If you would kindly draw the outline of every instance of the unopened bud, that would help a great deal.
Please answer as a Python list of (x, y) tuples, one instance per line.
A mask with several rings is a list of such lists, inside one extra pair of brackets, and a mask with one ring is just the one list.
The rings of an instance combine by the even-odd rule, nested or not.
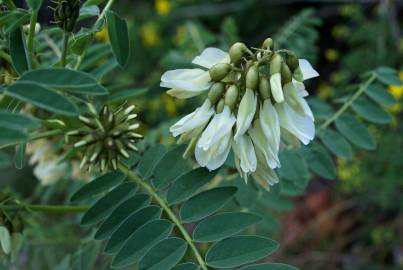
[(284, 61), (282, 64), (281, 70), (282, 84), (284, 85), (289, 83), (292, 82), (292, 75), (290, 69), (286, 63)]
[(218, 101), (223, 95), (225, 88), (225, 87), (224, 83), (220, 82), (216, 83), (215, 83), (212, 85), (208, 94), (208, 97), (212, 105), (215, 105)]
[(259, 80), (259, 93), (262, 99), (264, 100), (270, 98), (270, 85), (269, 80), (265, 77), (260, 77)]
[(263, 43), (262, 48), (266, 50), (270, 50), (272, 48), (273, 44), (273, 40), (271, 38), (267, 38)]
[(240, 42), (236, 42), (238, 43), (233, 44), (230, 49), (229, 52), (230, 58), (232, 63), (236, 64), (234, 65), (239, 65), (241, 62), (242, 58), (247, 50), (247, 48), (245, 44)]
[(259, 71), (257, 66), (256, 65), (252, 65), (247, 72), (246, 77), (246, 88), (253, 89), (251, 90), (256, 90), (259, 82)]
[(286, 58), (286, 62), (291, 71), (295, 71), (299, 66), (299, 62), (298, 58), (296, 54), (292, 52), (288, 52)]
[(271, 75), (282, 72), (281, 71), (281, 68), (283, 60), (281, 56), (281, 55), (276, 53), (276, 54), (273, 55), (272, 60), (270, 64), (270, 75)]
[(223, 111), (225, 104), (225, 103), (224, 99), (220, 99), (216, 106), (216, 111), (217, 113), (221, 113)]
[(300, 82), (303, 82), (304, 79), (302, 71), (300, 67), (298, 67), (293, 73), (293, 75), (294, 79)]
[(231, 85), (227, 90), (225, 94), (225, 105), (226, 105), (232, 110), (234, 110), (238, 100), (239, 91), (237, 86), (235, 85)]
[(231, 70), (232, 68), (230, 64), (226, 63), (219, 63), (215, 65), (208, 71), (212, 80), (213, 81), (217, 82), (220, 81), (227, 76), (227, 75)]

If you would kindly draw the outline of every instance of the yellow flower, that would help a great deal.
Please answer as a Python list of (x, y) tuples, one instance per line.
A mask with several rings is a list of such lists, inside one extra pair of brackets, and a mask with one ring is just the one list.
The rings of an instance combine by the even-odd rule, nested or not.
[(176, 116), (177, 114), (177, 108), (184, 104), (184, 100), (175, 99), (172, 97), (167, 95), (163, 95), (163, 100), (165, 109), (170, 116)]
[[(390, 85), (389, 87), (389, 91), (398, 101), (403, 95), (403, 85), (398, 86), (396, 85)], [(403, 81), (403, 69), (399, 74), (400, 79)]]
[(332, 90), (330, 86), (327, 83), (321, 82), (318, 88), (318, 96), (323, 99), (325, 99), (332, 95)]
[(169, 13), (171, 9), (171, 5), (169, 0), (155, 0), (155, 7), (157, 14), (161, 15), (165, 15)]
[(157, 45), (160, 41), (160, 38), (159, 38), (157, 26), (153, 23), (145, 23), (140, 29), (140, 33), (142, 42), (145, 47), (153, 47)]
[(96, 33), (95, 36), (96, 39), (99, 40), (103, 42), (107, 42), (109, 41), (109, 37), (107, 27), (103, 27), (102, 30)]
[(334, 49), (330, 49), (330, 48), (325, 50), (325, 55), (326, 59), (330, 62), (332, 62), (336, 61), (339, 57), (339, 52)]

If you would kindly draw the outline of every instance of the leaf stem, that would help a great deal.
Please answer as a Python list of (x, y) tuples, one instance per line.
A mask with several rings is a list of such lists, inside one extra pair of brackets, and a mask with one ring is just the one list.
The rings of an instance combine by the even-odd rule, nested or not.
[(61, 66), (64, 67), (66, 66), (66, 62), (68, 46), (69, 38), (69, 33), (65, 31), (63, 33), (63, 45), (61, 59)]
[(126, 174), (129, 178), (137, 183), (152, 196), (155, 200), (165, 211), (168, 216), (175, 224), (190, 247), (199, 265), (203, 270), (207, 270), (206, 264), (202, 256), (193, 242), (192, 238), (187, 231), (182, 225), (179, 218), (176, 215), (170, 208), (163, 198), (159, 196), (159, 195), (154, 189), (154, 188), (144, 181), (142, 178), (135, 174), (123, 164), (119, 164), (119, 170)]
[(38, 15), (39, 10), (34, 10), (33, 9), (30, 21), (29, 33), (28, 40), (28, 47), (29, 57), (32, 59), (34, 55), (34, 39), (35, 31)]
[(89, 206), (85, 205), (69, 206), (71, 205), (45, 205), (29, 204), (25, 204), (19, 203), (21, 204), (13, 205), (0, 205), (0, 210), (7, 211), (17, 211), (22, 210), (38, 212), (53, 213), (81, 213), (87, 211), (89, 208)]
[(361, 84), (359, 88), (354, 95), (350, 97), (350, 99), (346, 102), (344, 104), (337, 112), (319, 127), (318, 130), (319, 131), (326, 128), (330, 125), (342, 115), (352, 104), (368, 87), (370, 85), (371, 85), (376, 78), (376, 73), (372, 72), (370, 77), (369, 78), (366, 82)]

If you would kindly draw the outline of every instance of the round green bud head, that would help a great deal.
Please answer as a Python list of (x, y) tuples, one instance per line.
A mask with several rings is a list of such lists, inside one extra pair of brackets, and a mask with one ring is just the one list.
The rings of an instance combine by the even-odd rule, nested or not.
[(299, 67), (295, 70), (294, 71), (293, 76), (295, 80), (300, 81), (298, 82), (303, 82), (303, 75), (300, 67)]
[(291, 71), (295, 71), (299, 66), (299, 63), (297, 55), (291, 52), (289, 53), (287, 53), (286, 60), (286, 62)]
[(263, 43), (262, 48), (268, 50), (270, 50), (272, 48), (273, 44), (273, 40), (271, 38), (267, 38)]
[(221, 113), (223, 111), (225, 104), (225, 103), (224, 99), (220, 99), (217, 104), (216, 107), (216, 111), (217, 113)]
[(231, 70), (232, 68), (230, 64), (226, 63), (219, 63), (215, 65), (208, 71), (212, 80), (216, 82), (220, 81), (227, 76), (227, 75)]
[(241, 63), (242, 58), (247, 50), (247, 48), (245, 44), (240, 42), (233, 44), (230, 49), (229, 52), (231, 62), (237, 65)]
[(283, 60), (280, 54), (277, 53), (273, 55), (272, 60), (270, 64), (270, 75), (277, 74), (275, 73), (280, 73), (281, 71), (282, 64)]
[(292, 82), (292, 74), (289, 67), (288, 66), (285, 62), (283, 62), (281, 68), (281, 76), (283, 85), (287, 84), (288, 83)]
[(208, 94), (208, 97), (212, 105), (216, 104), (221, 97), (222, 97), (225, 90), (225, 84), (221, 82), (217, 82), (219, 83), (215, 83), (212, 85)]
[(252, 65), (247, 72), (246, 77), (246, 88), (253, 89), (251, 90), (256, 90), (259, 82), (259, 71), (257, 66), (256, 65)]
[(270, 88), (270, 84), (269, 80), (265, 77), (263, 77), (263, 76), (259, 78), (259, 93), (262, 99), (264, 100), (270, 98), (270, 93), (271, 89)]
[(229, 106), (232, 111), (235, 107), (237, 103), (238, 99), (239, 91), (237, 86), (235, 85), (231, 85), (227, 90), (225, 96), (225, 105)]

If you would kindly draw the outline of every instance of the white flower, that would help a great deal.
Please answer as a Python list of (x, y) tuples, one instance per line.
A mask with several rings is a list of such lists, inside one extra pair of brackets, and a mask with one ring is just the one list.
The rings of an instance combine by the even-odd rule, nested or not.
[[(160, 86), (162, 87), (171, 88), (166, 93), (178, 98), (188, 98), (199, 95), (210, 87), (212, 83), (209, 71), (198, 68), (192, 69), (178, 69), (165, 72), (162, 76)], [(201, 55), (194, 57), (193, 63), (206, 68), (210, 68), (216, 64), (221, 63), (230, 63), (229, 56), (226, 52), (216, 48), (206, 48)]]
[(247, 134), (240, 136), (238, 140), (233, 142), (233, 149), (236, 156), (236, 158), (240, 160), (240, 168), (246, 179), (248, 173), (250, 173), (256, 171), (257, 164), (257, 160), (253, 144), (251, 139)]
[(222, 166), (227, 158), (231, 148), (231, 144), (232, 136), (231, 132), (228, 132), (218, 140), (211, 144), (209, 148), (205, 149), (206, 148), (200, 147), (197, 143), (195, 150), (195, 157), (200, 166), (206, 167), (210, 170), (214, 170)]
[(238, 111), (236, 122), (236, 133), (234, 138), (236, 142), (244, 133), (245, 133), (250, 126), (256, 111), (257, 98), (254, 92), (250, 89), (246, 89), (244, 96), (243, 96), (239, 106)]
[(315, 129), (313, 117), (311, 115), (295, 111), (287, 102), (282, 102), (284, 103), (279, 103), (275, 105), (280, 121), (280, 126), (288, 131), (298, 138), (303, 144), (307, 145), (314, 137), (315, 133)]
[(211, 105), (210, 99), (206, 99), (202, 106), (198, 108), (193, 112), (184, 117), (172, 126), (170, 127), (170, 131), (173, 135), (175, 137), (186, 132), (192, 131), (193, 130), (199, 127), (203, 126), (209, 121), (211, 117), (214, 113), (214, 109)]
[(259, 117), (260, 125), (264, 134), (266, 138), (267, 142), (275, 155), (278, 155), (280, 143), (280, 125), (277, 113), (274, 107), (271, 103), (269, 99), (266, 99), (263, 104), (259, 113)]
[(162, 76), (160, 86), (162, 87), (171, 88), (167, 93), (178, 98), (187, 98), (192, 97), (198, 95), (209, 88), (211, 85), (211, 79), (208, 71), (203, 70), (198, 68), (196, 69), (178, 69), (165, 72)]
[(266, 137), (264, 132), (263, 132), (261, 124), (259, 120), (254, 120), (253, 127), (249, 129), (248, 133), (249, 133), (256, 148), (261, 151), (264, 158), (268, 166), (273, 169), (279, 167), (280, 167), (280, 162), (278, 158), (278, 147), (275, 143), (275, 139), (274, 136)]
[(231, 111), (228, 106), (224, 106), (224, 108), (222, 112), (215, 115), (202, 134), (200, 139), (198, 141), (197, 146), (203, 149), (203, 150), (207, 150), (218, 141), (229, 133), (232, 133), (232, 128), (236, 120), (235, 117)]
[(275, 101), (278, 103), (284, 102), (283, 101), (284, 99), (282, 87), (281, 75), (280, 73), (276, 73), (272, 75), (271, 74), (270, 80), (271, 92)]
[(64, 163), (60, 163), (56, 160), (48, 160), (50, 161), (45, 161), (38, 163), (35, 167), (33, 171), (34, 175), (40, 180), (43, 185), (47, 185), (52, 184), (63, 178), (66, 174), (68, 167), (67, 163), (63, 162)]
[(319, 75), (319, 73), (315, 70), (313, 68), (311, 64), (305, 59), (299, 59), (299, 66), (301, 70), (303, 76), (303, 80), (307, 80), (312, 78), (320, 76)]
[(217, 48), (209, 47), (204, 50), (201, 54), (201, 55), (195, 57), (192, 62), (193, 63), (206, 68), (209, 69), (213, 66), (219, 63), (230, 63), (230, 59), (229, 54)]
[(264, 157), (263, 153), (258, 150), (257, 152), (256, 150), (258, 164), (257, 165), (257, 169), (256, 171), (252, 173), (253, 178), (263, 187), (268, 190), (270, 190), (270, 187), (279, 182), (279, 179), (275, 171), (268, 167)]

